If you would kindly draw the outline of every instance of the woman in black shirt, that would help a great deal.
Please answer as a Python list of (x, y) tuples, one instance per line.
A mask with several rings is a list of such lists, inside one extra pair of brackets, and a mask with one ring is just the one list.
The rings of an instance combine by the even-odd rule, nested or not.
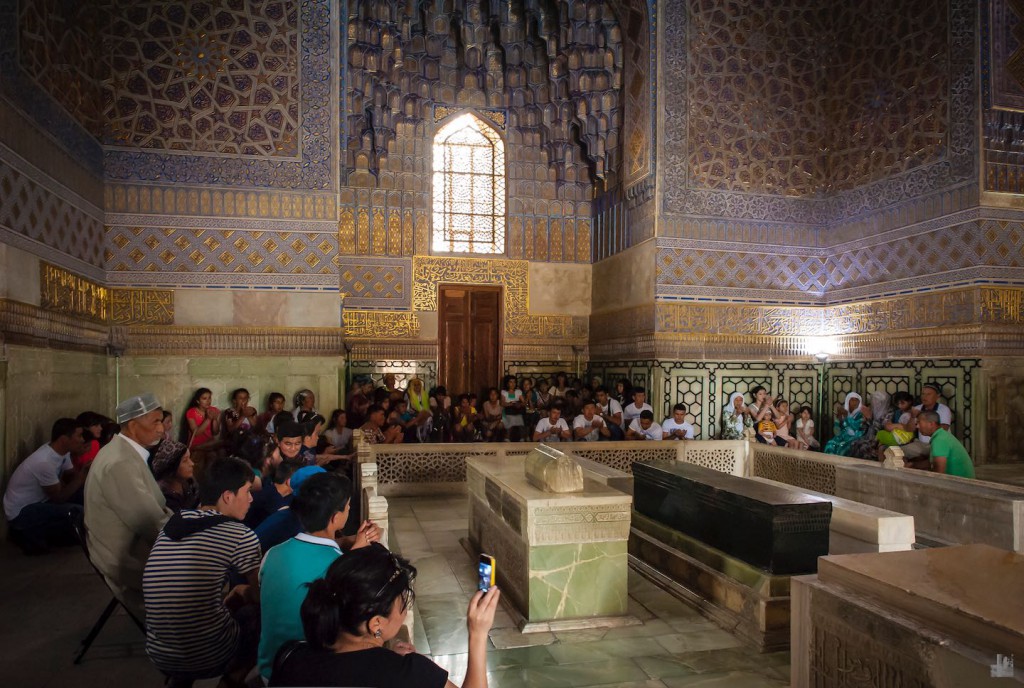
[[(422, 655), (410, 643), (398, 642), (389, 650), (383, 645), (396, 636), (403, 624), (413, 597), (412, 584), (417, 571), (406, 560), (391, 553), (379, 543), (351, 551), (338, 559), (329, 567), (324, 578), (313, 581), (301, 608), (301, 617), (307, 642), (285, 644), (277, 655), (270, 686), (363, 686), (377, 688), (458, 688), (449, 681), (447, 672)], [(492, 625), (500, 592), (492, 587), (487, 593), (477, 592), (470, 602), (467, 617), (469, 632), (468, 672), (462, 688), (487, 688), (486, 661), (487, 635)]]

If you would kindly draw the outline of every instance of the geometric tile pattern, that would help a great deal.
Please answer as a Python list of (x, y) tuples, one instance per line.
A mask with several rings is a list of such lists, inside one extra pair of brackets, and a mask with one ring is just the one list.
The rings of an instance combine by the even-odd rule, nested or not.
[[(104, 157), (105, 176), (110, 180), (289, 189), (336, 189), (337, 172), (335, 160), (337, 121), (341, 114), (333, 84), (338, 71), (331, 54), (338, 19), (329, 0), (277, 0), (261, 3), (219, 0), (213, 13), (208, 12), (209, 3), (119, 2), (118, 11), (127, 30), (147, 33), (127, 42), (118, 37), (106, 107), (114, 119), (106, 135), (124, 149), (107, 148)], [(150, 106), (141, 106), (152, 97), (157, 101)]]
[[(895, 4), (884, 0), (863, 0), (830, 6), (826, 11), (807, 3), (737, 3), (731, 17), (724, 6), (691, 2), (690, 33), (693, 52), (687, 75), (690, 92), (689, 166), (691, 183), (704, 188), (806, 197), (851, 188), (939, 160), (947, 149), (949, 79), (946, 0), (914, 0)], [(787, 36), (789, 40), (772, 40), (773, 36)]]
[(407, 259), (386, 259), (366, 257), (355, 261), (344, 260), (339, 266), (339, 287), (344, 296), (344, 304), (346, 308), (409, 309), (411, 290), (411, 261)]
[(656, 276), (658, 297), (714, 294), (721, 297), (730, 297), (729, 290), (743, 290), (733, 297), (745, 297), (750, 300), (771, 300), (782, 296), (778, 291), (790, 291), (819, 299), (837, 296), (836, 291), (858, 288), (877, 288), (879, 293), (894, 289), (893, 283), (910, 280), (946, 281), (951, 271), (969, 271), (984, 268), (1013, 269), (1019, 276), (1024, 268), (1024, 223), (1006, 220), (984, 219), (934, 229), (928, 232), (899, 236), (864, 246), (806, 251), (804, 255), (793, 255), (780, 249), (776, 252), (756, 252), (748, 250), (708, 250), (689, 245), (685, 247), (660, 247), (657, 254)]
[[(403, 256), (424, 255), (430, 252), (429, 224), (430, 212), (417, 206), (416, 194), (374, 191), (371, 195), (360, 189), (360, 201), (350, 205), (343, 201), (339, 209), (339, 247), (344, 256)], [(591, 239), (590, 204), (565, 201), (549, 201), (532, 198), (529, 202), (515, 201), (514, 206), (532, 205), (529, 213), (507, 212), (506, 254), (510, 259), (561, 262), (589, 263), (591, 259)]]
[(108, 271), (159, 272), (255, 273), (336, 274), (338, 262), (336, 234), (330, 233), (313, 233), (135, 227), (117, 225), (107, 227), (105, 264)]
[(105, 145), (156, 150), (279, 157), (297, 156), (300, 108), (298, 62), (298, 7), (294, 2), (236, 3), (170, 3), (154, 0), (114, 0), (112, 11), (112, 24), (106, 46), (113, 72), (104, 85)]
[(827, 9), (841, 45), (830, 57), (823, 138), (829, 154), (826, 187), (829, 191), (850, 189), (883, 178), (940, 161), (948, 149), (950, 72), (949, 67), (949, 17), (947, 0), (865, 0), (834, 4)]
[(827, 149), (821, 145), (825, 95), (821, 90), (819, 39), (823, 30), (821, 14), (813, 3), (774, 2), (770, 3), (739, 2), (730, 6), (692, 0), (690, 5), (690, 30), (692, 55), (686, 74), (671, 76), (688, 80), (690, 91), (689, 169), (691, 182), (698, 187), (797, 196), (817, 194), (827, 177)]
[[(757, 220), (825, 226), (842, 224), (857, 216), (976, 179), (974, 154), (977, 144), (975, 81), (977, 4), (968, 0), (912, 0), (903, 4), (871, 0), (817, 6), (818, 14), (806, 11), (811, 4), (800, 2), (757, 3), (746, 0), (729, 4), (727, 18), (722, 5), (692, 1), (667, 4), (662, 10), (661, 62), (665, 76), (658, 85), (658, 107), (665, 113), (659, 171), (669, 182), (664, 190), (662, 211), (707, 217)], [(889, 42), (868, 56), (878, 64), (862, 65), (861, 43)], [(793, 97), (807, 87), (808, 69), (813, 70), (813, 90), (802, 103)], [(815, 107), (822, 97), (819, 122), (808, 123), (806, 102)], [(812, 163), (809, 142), (819, 144), (826, 161)], [(848, 127), (836, 141), (829, 141), (829, 127)], [(764, 36), (795, 36), (789, 49), (780, 49), (785, 43)], [(734, 52), (743, 54), (740, 70), (727, 62)], [(926, 98), (943, 84), (946, 88), (936, 104)], [(910, 40), (888, 40), (906, 30)], [(724, 137), (714, 124), (724, 121)]]
[[(336, 202), (334, 194), (323, 192), (295, 192), (272, 189), (250, 190), (197, 188), (183, 185), (154, 185), (107, 183), (105, 187), (105, 209), (108, 214), (142, 215), (137, 221), (153, 223), (152, 215), (173, 215), (177, 222), (196, 221), (191, 219), (185, 220), (181, 216), (200, 216), (200, 223), (216, 224), (227, 218), (247, 218), (251, 222), (270, 220), (336, 220)], [(247, 227), (244, 221), (230, 221), (239, 228), (263, 228), (259, 227)], [(171, 222), (161, 219), (156, 222)]]
[(58, 191), (48, 188), (29, 175), (15, 168), (8, 160), (0, 159), (0, 226), (6, 226), (15, 232), (43, 243), (50, 248), (99, 267), (103, 262), (103, 226), (101, 217), (97, 217), (98, 209), (91, 213), (82, 209), (86, 203), (66, 190)]
[(983, 8), (982, 21), (983, 31), (988, 39), (988, 54), (982, 56), (987, 58), (987, 77), (984, 92), (987, 97), (985, 105), (1000, 109), (1024, 109), (1024, 39), (1021, 32), (1021, 26), (1024, 19), (1024, 8), (1018, 0), (987, 0), (987, 13)]
[(625, 114), (623, 128), (624, 159), (623, 164), (623, 180), (625, 185), (630, 186), (644, 178), (651, 170), (653, 141), (652, 136), (652, 125), (653, 95), (654, 55), (650, 48), (654, 28), (648, 21), (648, 8), (646, 2), (623, 2), (616, 10), (626, 38), (624, 42), (624, 84)]
[(31, 79), (94, 137), (98, 137), (102, 129), (102, 96), (99, 83), (104, 73), (103, 42), (97, 39), (98, 31), (107, 16), (102, 6), (95, 2), (64, 2), (60, 0), (33, 0), (19, 3), (20, 15), (18, 19), (20, 66)]

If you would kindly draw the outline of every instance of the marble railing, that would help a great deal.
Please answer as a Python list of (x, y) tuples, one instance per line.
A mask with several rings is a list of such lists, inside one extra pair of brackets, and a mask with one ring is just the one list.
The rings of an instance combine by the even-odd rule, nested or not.
[(747, 476), (764, 478), (831, 495), (836, 495), (836, 469), (840, 466), (879, 466), (878, 462), (808, 451), (798, 450), (750, 441), (747, 450)]
[[(359, 464), (373, 464), (375, 468), (375, 494), (379, 496), (406, 496), (466, 492), (466, 459), (469, 455), (500, 458), (522, 456), (535, 447), (537, 443), (473, 443), (459, 444), (359, 445)], [(650, 442), (636, 441), (585, 443), (561, 443), (560, 447), (581, 457), (631, 475), (633, 461), (684, 461), (740, 476), (746, 473), (746, 441), (732, 441), (681, 441)]]

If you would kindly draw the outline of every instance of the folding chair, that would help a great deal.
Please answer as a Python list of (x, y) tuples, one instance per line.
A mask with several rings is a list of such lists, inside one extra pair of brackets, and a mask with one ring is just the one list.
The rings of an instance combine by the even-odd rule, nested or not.
[[(145, 636), (145, 625), (111, 592), (112, 598), (87, 635), (81, 642), (76, 652), (73, 663), (77, 665), (81, 663), (88, 650), (108, 620), (120, 605)], [(95, 572), (103, 580), (105, 588), (110, 589), (103, 575), (93, 563), (89, 554), (85, 526), (80, 518), (75, 518), (72, 523), (76, 535), (86, 558)]]

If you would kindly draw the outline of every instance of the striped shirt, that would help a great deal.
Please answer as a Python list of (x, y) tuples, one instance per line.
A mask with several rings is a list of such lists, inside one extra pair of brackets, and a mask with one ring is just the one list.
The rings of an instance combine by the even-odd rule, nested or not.
[[(165, 528), (157, 538), (145, 568), (143, 582), (146, 609), (147, 653), (160, 670), (183, 673), (219, 673), (236, 652), (240, 629), (223, 602), (225, 583), (230, 570), (245, 575), (259, 568), (261, 556), (259, 541), (250, 529), (238, 521), (230, 520), (175, 540), (168, 536)], [(190, 520), (221, 516), (216, 510), (183, 510), (180, 517)]]

